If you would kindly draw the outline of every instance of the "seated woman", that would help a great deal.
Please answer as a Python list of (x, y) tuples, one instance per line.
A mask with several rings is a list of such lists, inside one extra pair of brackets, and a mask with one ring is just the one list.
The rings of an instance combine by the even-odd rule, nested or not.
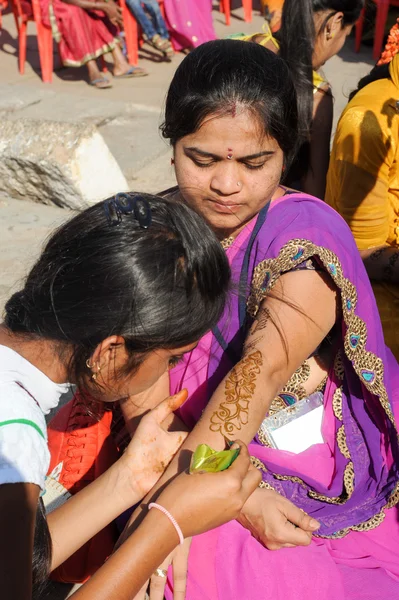
[[(205, 44), (188, 55), (177, 70), (168, 92), (163, 133), (173, 146), (178, 188), (169, 192), (169, 196), (194, 208), (213, 229), (225, 250), (233, 273), (233, 286), (224, 315), (219, 322), (169, 374), (171, 393), (187, 387), (190, 398), (177, 413), (192, 431), (157, 486), (161, 486), (186, 465), (186, 454), (202, 441), (219, 450), (228, 438), (238, 436), (249, 443), (253, 462), (262, 473), (263, 482), (247, 502), (238, 520), (193, 540), (188, 560), (187, 597), (191, 600), (251, 600), (255, 598), (333, 600), (379, 600), (399, 596), (399, 523), (396, 515), (399, 498), (399, 445), (394, 413), (398, 411), (399, 366), (385, 345), (374, 296), (352, 235), (344, 220), (324, 202), (281, 186), (284, 169), (291, 165), (297, 134), (295, 90), (285, 61), (260, 45), (226, 40)], [(182, 586), (184, 557), (180, 548), (175, 560), (179, 590)], [(165, 594), (170, 600), (174, 586), (171, 572)], [(127, 423), (131, 423), (128, 404), (122, 406)], [(305, 511), (318, 522), (311, 521), (299, 509)]]
[[(2, 598), (20, 600), (32, 597), (32, 553), (34, 594), (43, 599), (41, 585), (52, 570), (132, 504), (139, 502), (156, 481), (183, 441), (185, 433), (167, 431), (168, 416), (187, 398), (184, 392), (157, 405), (151, 402), (137, 407), (137, 412), (148, 411), (122, 458), (97, 480), (50, 513), (46, 522), (41, 491), (45, 491), (45, 476), (49, 461), (45, 415), (56, 406), (69, 381), (79, 385), (82, 399), (99, 398), (107, 403), (147, 390), (167, 369), (172, 360), (193, 348), (204, 333), (216, 323), (222, 311), (229, 282), (229, 265), (216, 238), (199, 216), (185, 207), (156, 197), (121, 194), (79, 213), (55, 232), (28, 276), (23, 289), (12, 296), (5, 306), (5, 321), (0, 326), (0, 583)], [(261, 477), (250, 464), (246, 447), (239, 443), (241, 453), (233, 467), (224, 473), (180, 477), (163, 491), (140, 527), (90, 580), (72, 596), (78, 600), (132, 599), (160, 561), (186, 536), (197, 533), (236, 517), (246, 499), (257, 486)]]
[(202, 43), (216, 39), (216, 35), (213, 24), (212, 9), (212, 0), (164, 0), (165, 13), (175, 50), (188, 51), (201, 45)]
[(118, 26), (122, 26), (121, 10), (115, 0), (40, 0), (43, 23), (48, 27), (52, 28), (53, 36), (58, 44), (61, 61), (65, 67), (79, 67), (83, 65), (87, 67), (90, 84), (99, 89), (103, 89), (112, 87), (108, 78), (103, 75), (97, 64), (97, 59), (111, 52), (114, 64), (113, 74), (114, 78), (140, 77), (148, 74), (143, 68), (130, 66), (122, 52), (118, 36)]
[(362, 79), (342, 115), (338, 124), (333, 146), (327, 182), (326, 201), (342, 215), (350, 227), (372, 283), (380, 314), (386, 343), (399, 360), (399, 231), (398, 227), (399, 209), (399, 121), (398, 110), (399, 88), (398, 24), (395, 24), (390, 34), (386, 48), (378, 64), (369, 75)]
[(170, 58), (174, 55), (174, 51), (170, 42), (169, 34), (164, 20), (161, 13), (158, 0), (126, 0), (126, 3), (143, 31), (143, 36), (145, 40), (155, 48), (163, 53)]
[(357, 20), (364, 5), (364, 0), (285, 0), (282, 12), (281, 28), (274, 36), (267, 24), (264, 28), (264, 32), (245, 36), (241, 34), (231, 37), (256, 42), (279, 54), (287, 63), (292, 74), (296, 90), (299, 121), (299, 156), (285, 176), (285, 182), (319, 198), (324, 198), (330, 150), (330, 141), (333, 117), (333, 99), (330, 86), (319, 71), (328, 60), (340, 51), (354, 24)]

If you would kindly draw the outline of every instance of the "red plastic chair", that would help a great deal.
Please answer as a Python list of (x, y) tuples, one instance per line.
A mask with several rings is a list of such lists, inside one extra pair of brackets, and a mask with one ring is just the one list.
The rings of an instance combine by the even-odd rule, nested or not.
[[(231, 4), (230, 0), (220, 0), (220, 11), (225, 13), (226, 24), (228, 27), (231, 23), (231, 8), (230, 4)], [(244, 22), (252, 22), (252, 0), (242, 0), (242, 5), (244, 9)]]
[(36, 25), (39, 55), (43, 83), (51, 83), (52, 79), (53, 65), (53, 42), (51, 29), (42, 24), (41, 13), (39, 0), (33, 0), (30, 2), (27, 0), (11, 0), (11, 4), (15, 19), (19, 42), (19, 72), (24, 75), (24, 70), (26, 58), (27, 28), (28, 21), (34, 21)]
[(130, 11), (126, 4), (125, 0), (119, 0), (120, 5), (122, 10), (122, 15), (124, 27), (126, 46), (127, 52), (127, 56), (129, 64), (133, 66), (137, 66), (138, 62), (138, 51), (139, 47), (138, 34), (138, 25), (136, 19)]
[(6, 10), (6, 9), (8, 5), (8, 0), (0, 0), (0, 31), (2, 27), (2, 11)]
[[(373, 50), (373, 56), (374, 60), (378, 60), (382, 51), (385, 34), (385, 27), (390, 6), (399, 7), (399, 0), (373, 0), (377, 6), (376, 21)], [(359, 52), (361, 44), (365, 15), (365, 10), (364, 8), (356, 25), (355, 46), (355, 51)]]

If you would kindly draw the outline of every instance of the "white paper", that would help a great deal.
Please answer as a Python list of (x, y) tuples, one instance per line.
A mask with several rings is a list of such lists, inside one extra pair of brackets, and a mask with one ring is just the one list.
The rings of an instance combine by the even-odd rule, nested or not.
[(324, 442), (321, 432), (321, 428), (323, 415), (323, 406), (320, 406), (275, 430), (271, 433), (277, 449), (288, 451), (297, 454), (305, 450), (315, 444)]

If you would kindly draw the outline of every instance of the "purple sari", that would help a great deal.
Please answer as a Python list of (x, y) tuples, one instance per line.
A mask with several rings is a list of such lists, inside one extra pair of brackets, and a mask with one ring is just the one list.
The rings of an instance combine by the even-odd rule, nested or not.
[(196, 349), (171, 374), (171, 393), (187, 386), (191, 395), (181, 410), (181, 417), (190, 426), (194, 425), (215, 389), (239, 358), (246, 332), (262, 301), (281, 275), (312, 257), (330, 276), (340, 294), (339, 344), (334, 365), (329, 373), (324, 393), (323, 443), (314, 445), (298, 455), (267, 447), (256, 437), (250, 445), (250, 452), (262, 474), (265, 487), (273, 488), (320, 521), (322, 525), (310, 547), (269, 552), (235, 521), (195, 539), (190, 554), (187, 599), (192, 600), (242, 600), (265, 597), (288, 600), (356, 599), (369, 600), (399, 597), (399, 525), (396, 505), (399, 501), (399, 460), (398, 439), (393, 412), (398, 409), (399, 367), (384, 343), (381, 325), (370, 283), (349, 228), (337, 213), (321, 201), (303, 194), (290, 194), (273, 202), (268, 213), (266, 208), (239, 234), (228, 253), (234, 279), (251, 290), (244, 299), (237, 294), (232, 296), (218, 327), (204, 338)]
[(164, 0), (166, 19), (175, 50), (194, 48), (208, 41), (216, 39), (212, 16), (212, 4), (211, 0)]

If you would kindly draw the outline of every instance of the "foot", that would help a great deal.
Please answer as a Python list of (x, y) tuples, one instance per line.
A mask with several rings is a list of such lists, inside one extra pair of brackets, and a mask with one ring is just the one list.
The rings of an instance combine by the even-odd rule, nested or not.
[(152, 39), (147, 41), (156, 49), (162, 52), (166, 52), (166, 51), (170, 45), (170, 41), (167, 39), (163, 38), (158, 34), (157, 34), (151, 38)]
[(111, 82), (105, 77), (101, 76), (102, 77), (96, 77), (95, 79), (91, 79), (90, 81), (90, 85), (95, 87), (99, 89), (104, 89), (111, 88), (112, 86)]
[(127, 63), (126, 68), (114, 68), (113, 76), (116, 78), (125, 78), (140, 77), (147, 76), (148, 72), (144, 69), (140, 67), (129, 66)]

